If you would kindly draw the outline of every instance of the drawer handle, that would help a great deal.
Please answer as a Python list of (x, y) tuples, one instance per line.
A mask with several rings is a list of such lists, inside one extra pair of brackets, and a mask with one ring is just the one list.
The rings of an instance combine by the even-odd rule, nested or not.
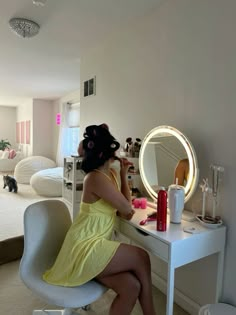
[(137, 232), (144, 236), (148, 236), (149, 234), (137, 228), (135, 228)]

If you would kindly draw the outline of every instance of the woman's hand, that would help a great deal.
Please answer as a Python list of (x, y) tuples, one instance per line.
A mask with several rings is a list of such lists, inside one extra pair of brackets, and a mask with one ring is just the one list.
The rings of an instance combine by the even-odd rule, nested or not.
[(120, 163), (120, 174), (122, 175), (126, 175), (128, 172), (128, 168), (129, 170), (130, 166), (133, 166), (133, 163), (128, 160), (129, 159), (123, 158), (121, 158), (119, 159)]

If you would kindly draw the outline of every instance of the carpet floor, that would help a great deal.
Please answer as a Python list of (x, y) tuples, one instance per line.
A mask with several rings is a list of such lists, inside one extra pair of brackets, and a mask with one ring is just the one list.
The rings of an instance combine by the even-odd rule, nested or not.
[[(19, 260), (0, 266), (0, 315), (32, 315), (34, 309), (57, 309), (55, 306), (47, 305), (30, 291), (25, 286), (20, 279), (18, 274)], [(109, 308), (114, 298), (115, 294), (111, 289), (101, 298), (92, 304), (91, 305), (91, 309), (88, 311), (79, 310), (80, 315), (109, 315)], [(165, 315), (166, 296), (153, 286), (153, 292), (152, 290), (156, 311), (156, 315)], [(173, 315), (190, 315), (175, 304)], [(137, 303), (132, 311), (132, 315), (143, 315), (139, 303)]]
[[(18, 236), (23, 235), (23, 218), (24, 212), (27, 206), (41, 200), (50, 199), (45, 197), (37, 195), (30, 185), (18, 184), (18, 193), (9, 192), (7, 188), (3, 189), (3, 181), (0, 187), (0, 241), (3, 240)], [(62, 198), (49, 198), (51, 199), (60, 199)]]

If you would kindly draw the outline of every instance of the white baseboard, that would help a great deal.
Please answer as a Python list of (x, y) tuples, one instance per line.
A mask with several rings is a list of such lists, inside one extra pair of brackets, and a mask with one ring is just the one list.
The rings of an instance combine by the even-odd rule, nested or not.
[[(198, 315), (200, 307), (201, 306), (190, 298), (183, 294), (182, 292), (177, 289), (175, 289), (174, 296), (174, 300), (176, 304), (177, 304), (191, 315)], [(153, 285), (163, 293), (166, 294), (167, 284), (166, 280), (165, 280), (156, 274), (154, 273), (152, 273), (152, 281)]]

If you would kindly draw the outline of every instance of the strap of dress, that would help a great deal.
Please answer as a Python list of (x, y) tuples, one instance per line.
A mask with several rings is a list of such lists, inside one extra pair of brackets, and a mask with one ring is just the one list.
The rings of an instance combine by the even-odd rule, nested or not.
[(110, 181), (111, 179), (107, 174), (103, 172), (98, 169), (95, 169), (93, 170), (102, 174), (108, 178)]
[[(119, 186), (117, 178), (112, 169), (110, 169), (110, 172), (115, 181), (115, 183), (118, 189), (119, 189)], [(94, 171), (98, 172), (104, 175), (105, 176), (111, 181), (111, 178), (105, 173), (98, 169), (94, 169)]]

